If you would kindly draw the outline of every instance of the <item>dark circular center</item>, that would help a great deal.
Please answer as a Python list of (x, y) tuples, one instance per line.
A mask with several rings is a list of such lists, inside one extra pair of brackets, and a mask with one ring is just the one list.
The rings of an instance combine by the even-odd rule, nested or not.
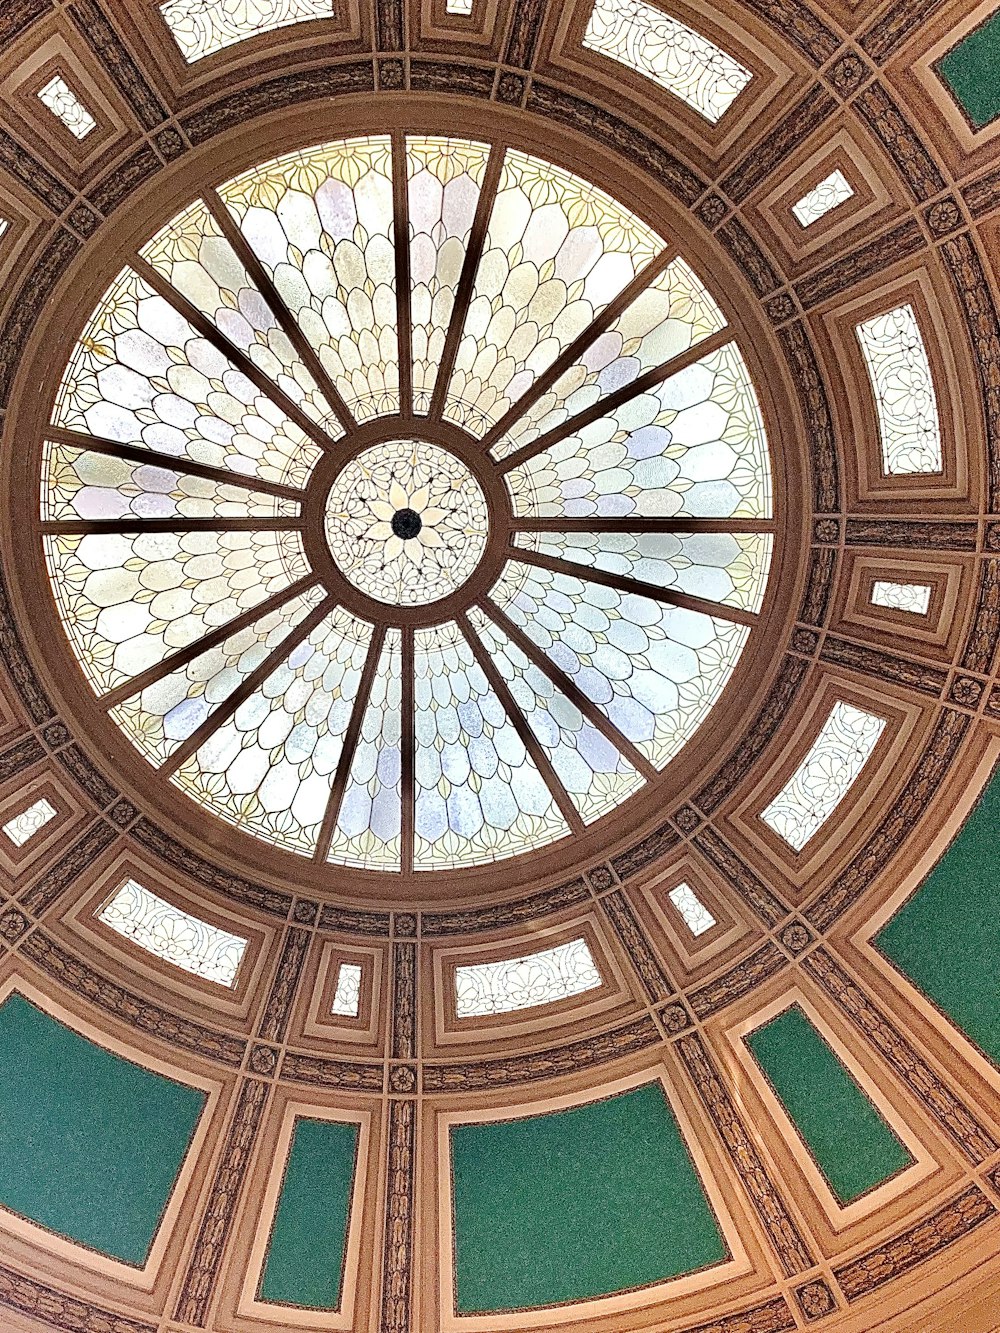
[(417, 537), (422, 527), (422, 521), (419, 514), (411, 508), (403, 508), (395, 512), (391, 521), (392, 530), (395, 536), (403, 541)]

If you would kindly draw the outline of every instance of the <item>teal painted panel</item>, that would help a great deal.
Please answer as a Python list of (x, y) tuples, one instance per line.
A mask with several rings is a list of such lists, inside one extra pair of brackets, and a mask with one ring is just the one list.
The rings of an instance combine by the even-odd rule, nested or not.
[(451, 1134), (458, 1313), (501, 1312), (575, 1301), (637, 1288), (724, 1261), (728, 1252), (661, 1085), (657, 1081), (605, 1100), (559, 1112), (499, 1123), (456, 1125)]
[(297, 1118), (261, 1286), (261, 1300), (334, 1312), (340, 1307), (351, 1198), (359, 1135), (359, 1125)]
[(204, 1093), (147, 1070), (96, 1045), (14, 993), (0, 1007), (0, 1204), (94, 1250), (136, 1266), (144, 1264), (206, 1099)]
[(917, 892), (873, 939), (877, 948), (920, 989), (999, 1067), (1000, 1063), (1000, 849), (1000, 771), (993, 776), (980, 801), (943, 857)]
[(798, 1005), (791, 1007), (746, 1037), (747, 1044), (840, 1203), (846, 1205), (881, 1184), (912, 1163), (914, 1159)]
[(937, 64), (937, 71), (950, 90), (973, 127), (978, 130), (1000, 116), (1000, 10), (954, 46)]

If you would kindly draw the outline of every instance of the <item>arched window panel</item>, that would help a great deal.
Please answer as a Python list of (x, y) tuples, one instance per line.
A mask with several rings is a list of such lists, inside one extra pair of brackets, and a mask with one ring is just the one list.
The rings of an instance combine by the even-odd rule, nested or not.
[(111, 717), (135, 746), (153, 765), (160, 766), (205, 722), (315, 608), (323, 595), (316, 585), (228, 636), (222, 643), (169, 672), (108, 711)]
[(201, 978), (230, 988), (234, 985), (248, 941), (183, 911), (132, 879), (127, 879), (98, 914), (98, 919), (117, 933), (148, 953)]
[(46, 797), (40, 797), (25, 809), (2, 825), (2, 831), (14, 846), (20, 848), (57, 815), (57, 810)]
[(511, 561), (491, 593), (491, 599), (655, 767), (663, 768), (692, 736), (724, 690), (749, 635), (749, 626), (730, 623), (695, 611), (669, 606), (579, 578)]
[(836, 703), (807, 754), (781, 790), (759, 817), (796, 851), (800, 851), (830, 817), (858, 778), (869, 759), (886, 725), (885, 720), (842, 700)]
[(160, 10), (185, 60), (192, 63), (251, 37), (304, 21), (334, 16), (334, 0), (167, 0), (160, 5)]
[(627, 577), (664, 590), (670, 589), (758, 613), (763, 600), (773, 548), (773, 535), (765, 533), (706, 533), (532, 532), (516, 533), (516, 547)]
[(399, 629), (391, 628), (387, 631), (333, 833), (328, 859), (341, 864), (386, 871), (399, 871), (401, 864), (401, 701), (402, 691), (401, 635)]
[(489, 144), (431, 136), (406, 138), (408, 195), (414, 412), (424, 415), (429, 411), (483, 181), (490, 152)]
[(941, 473), (943, 469), (941, 432), (935, 391), (925, 344), (912, 306), (907, 304), (858, 324), (856, 331), (872, 385), (878, 419), (884, 473), (891, 475), (922, 473)]
[(189, 795), (228, 822), (248, 829), (264, 841), (307, 856), (315, 849), (371, 641), (372, 626), (338, 607), (311, 632), (240, 706), (179, 767), (172, 781)]
[(236, 177), (218, 190), (276, 290), (319, 357), (325, 371), (355, 417), (362, 421), (400, 410), (391, 143), (388, 135), (344, 140), (285, 155)]
[(817, 184), (792, 206), (792, 213), (803, 228), (810, 226), (838, 206), (854, 196), (854, 190), (839, 167)]
[(719, 121), (752, 78), (751, 72), (708, 39), (644, 0), (596, 0), (582, 41), (585, 47), (616, 60), (648, 78), (678, 97), (713, 124)]
[(611, 811), (644, 784), (644, 778), (614, 745), (524, 653), (498, 626), (488, 619), (478, 607), (470, 608), (469, 620), (491, 656), (496, 667), (584, 822), (590, 823)]
[(335, 439), (344, 433), (331, 407), (262, 294), (205, 203), (198, 199), (168, 224), (140, 250), (141, 256), (277, 385), (290, 400)]
[(916, 615), (925, 616), (928, 612), (932, 590), (931, 585), (893, 582), (888, 580), (875, 580), (872, 585), (870, 601), (873, 605), (907, 612)]
[(513, 1012), (556, 1002), (597, 988), (602, 985), (602, 979), (586, 941), (580, 938), (526, 956), (455, 967), (455, 993), (456, 1015), (459, 1019)]
[(357, 1018), (360, 1010), (360, 997), (362, 977), (362, 968), (360, 964), (341, 963), (338, 969), (336, 988), (330, 1012), (337, 1017)]
[(664, 363), (727, 326), (722, 311), (684, 260), (676, 258), (581, 354), (578, 360), (514, 422), (490, 452), (501, 460), (590, 407), (609, 394), (617, 392), (648, 371)]
[(56, 602), (67, 635), (93, 688), (104, 694), (282, 590), (309, 572), (299, 531), (239, 531), (149, 532), (126, 534), (92, 532), (85, 535), (46, 535), (43, 543)]
[(258, 492), (235, 481), (229, 484), (164, 466), (159, 459), (141, 463), (106, 452), (74, 445), (64, 441), (46, 441), (43, 452), (41, 517), (47, 521), (102, 521), (132, 518), (146, 520), (220, 518), (299, 518), (301, 503), (285, 496)]
[(415, 763), (414, 868), (421, 871), (491, 863), (546, 844), (570, 832), (551, 793), (457, 624), (453, 622), (416, 632), (414, 637)]
[(319, 449), (240, 371), (134, 271), (126, 267), (109, 287), (76, 345), (58, 392), (53, 424), (71, 430), (220, 468), (227, 468), (242, 475), (296, 487), (304, 486), (319, 456)]
[(558, 167), (513, 149), (507, 151), (444, 409), (445, 416), (480, 437), (487, 432), (665, 245), (663, 239), (627, 209), (596, 187)]
[(728, 344), (659, 384), (635, 396), (597, 420), (573, 430), (569, 424), (565, 438), (510, 469), (506, 477), (516, 516), (532, 518), (613, 518), (654, 517), (765, 518), (771, 515), (771, 477), (766, 438), (759, 405), (742, 356), (735, 344)]

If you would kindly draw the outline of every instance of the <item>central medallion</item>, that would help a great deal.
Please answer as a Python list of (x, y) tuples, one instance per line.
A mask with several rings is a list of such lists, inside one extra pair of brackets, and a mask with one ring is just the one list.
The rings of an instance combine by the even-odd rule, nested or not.
[(487, 505), (481, 486), (465, 463), (446, 448), (423, 441), (395, 440), (373, 446), (350, 460), (336, 478), (326, 501), (325, 527), (328, 544), (337, 567), (358, 590), (381, 603), (410, 607), (435, 602), (457, 591), (469, 579), (482, 558), (488, 537), (489, 521)]

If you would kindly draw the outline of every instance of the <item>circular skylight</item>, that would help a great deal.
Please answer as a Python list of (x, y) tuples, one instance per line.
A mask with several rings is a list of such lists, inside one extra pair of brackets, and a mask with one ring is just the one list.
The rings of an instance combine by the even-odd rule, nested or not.
[(246, 834), (319, 861), (397, 873), (474, 866), (528, 852), (580, 832), (652, 782), (693, 737), (724, 689), (757, 621), (767, 582), (774, 532), (767, 442), (755, 393), (736, 339), (714, 299), (671, 242), (593, 184), (516, 149), (445, 138), (379, 136), (328, 143), (251, 169), (191, 204), (130, 258), (90, 317), (62, 377), (41, 471), (43, 539), (54, 594), (70, 644), (102, 708), (163, 779)]

